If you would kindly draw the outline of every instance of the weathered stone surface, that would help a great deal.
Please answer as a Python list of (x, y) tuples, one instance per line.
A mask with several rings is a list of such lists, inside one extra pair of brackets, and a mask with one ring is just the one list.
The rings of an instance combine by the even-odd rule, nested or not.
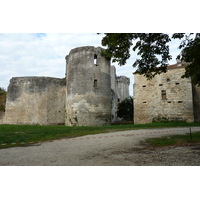
[(74, 49), (70, 51), (67, 62), (67, 84), (66, 107), (66, 125), (73, 126), (94, 126), (110, 124), (111, 120), (111, 89), (110, 66), (110, 61), (101, 55), (101, 47), (93, 47), (87, 46)]
[(117, 79), (116, 73), (116, 69), (115, 66), (111, 66), (111, 96), (112, 100), (111, 111), (111, 121), (113, 122), (117, 121), (118, 117), (117, 119), (117, 113), (118, 97), (118, 92), (117, 83), (116, 79)]
[[(135, 74), (134, 76), (135, 80), (134, 89), (134, 121), (136, 124), (143, 123), (151, 123), (152, 121), (167, 120), (180, 120), (190, 122), (194, 122), (193, 103), (192, 86), (190, 78), (186, 79), (182, 79), (181, 76), (185, 73), (185, 69), (182, 65), (178, 64), (172, 68), (172, 67), (168, 69), (167, 73), (155, 76), (152, 80), (147, 80), (144, 76)], [(161, 95), (163, 90), (163, 96)]]
[(117, 82), (118, 95), (119, 99), (120, 102), (124, 100), (125, 98), (129, 97), (129, 91), (130, 79), (128, 77), (122, 76), (118, 76), (116, 80)]
[[(44, 125), (63, 124), (71, 126), (96, 126), (111, 124), (111, 101), (115, 104), (113, 113), (116, 116), (116, 112), (118, 99), (122, 100), (127, 94), (129, 84), (125, 83), (128, 80), (124, 77), (125, 82), (118, 85), (116, 79), (116, 71), (114, 66), (113, 71), (110, 67), (110, 61), (101, 55), (101, 47), (96, 47), (87, 46), (73, 49), (70, 52), (65, 58), (66, 62), (66, 77), (62, 79), (46, 77), (14, 77), (10, 80), (10, 84), (8, 88), (5, 117), (4, 118), (4, 113), (0, 115), (0, 123), (17, 124), (40, 124)], [(115, 98), (111, 99), (111, 91), (115, 96)], [(111, 85), (111, 80), (115, 86)], [(112, 120), (116, 120), (115, 116)], [(111, 74), (113, 75), (111, 79)]]
[(8, 88), (7, 97), (5, 118), (4, 122), (10, 124), (64, 124), (65, 102), (65, 79), (59, 79), (47, 77), (15, 77), (10, 80), (10, 84)]

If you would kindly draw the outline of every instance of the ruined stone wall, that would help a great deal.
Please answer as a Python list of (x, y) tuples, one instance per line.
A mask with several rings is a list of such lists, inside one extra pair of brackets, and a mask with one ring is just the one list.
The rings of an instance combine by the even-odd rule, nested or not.
[(193, 103), (192, 88), (191, 79), (182, 79), (181, 77), (185, 72), (185, 68), (180, 66), (177, 66), (172, 69), (169, 69), (167, 73), (164, 73), (160, 75), (156, 75), (152, 80), (147, 80), (144, 76), (136, 74), (134, 76), (135, 83), (134, 86), (134, 123), (137, 124), (146, 123), (150, 123), (155, 120), (155, 121), (164, 120), (181, 120), (189, 122), (194, 122), (193, 109)]
[(8, 88), (7, 95), (6, 107), (5, 122), (9, 124), (46, 124), (44, 125), (51, 124), (64, 124), (65, 108), (65, 80), (61, 79), (46, 77), (15, 77), (10, 80), (10, 84)]
[(101, 55), (102, 48), (98, 47), (85, 46), (87, 47), (74, 48), (65, 58), (66, 62), (66, 75), (64, 79), (45, 77), (15, 77), (10, 80), (10, 84), (8, 88), (8, 92), (6, 104), (6, 110), (5, 115), (0, 112), (0, 123), (4, 123), (13, 124), (35, 124), (48, 125), (65, 124), (71, 126), (95, 126), (106, 125), (118, 120), (117, 117), (117, 104), (124, 99), (129, 96), (129, 86), (130, 80), (126, 77), (116, 77), (116, 70), (114, 66), (110, 67), (110, 60)]
[(115, 66), (111, 66), (111, 90), (112, 104), (111, 117), (111, 121), (114, 122), (118, 120), (117, 116), (117, 112), (118, 96), (118, 92), (117, 83), (116, 79), (117, 79), (116, 73), (116, 69)]
[(119, 102), (120, 102), (129, 97), (129, 91), (130, 79), (128, 77), (122, 76), (118, 76), (116, 82), (117, 80), (117, 84), (118, 96)]
[(117, 92), (117, 83), (116, 79), (117, 79), (116, 73), (116, 69), (114, 65), (112, 65), (110, 69), (111, 83), (111, 89), (116, 92)]
[(59, 79), (53, 78), (55, 79), (52, 79), (51, 83), (48, 88), (48, 95), (47, 100), (48, 98), (47, 107), (47, 124), (56, 125), (64, 125), (65, 123), (65, 110), (66, 92), (66, 80), (64, 79)]
[(97, 48), (89, 46), (84, 47), (76, 48), (70, 51), (67, 61), (67, 83), (66, 106), (66, 125), (71, 126), (97, 126), (109, 124), (111, 123), (111, 89), (110, 66), (110, 61), (101, 55), (101, 48), (99, 47)]

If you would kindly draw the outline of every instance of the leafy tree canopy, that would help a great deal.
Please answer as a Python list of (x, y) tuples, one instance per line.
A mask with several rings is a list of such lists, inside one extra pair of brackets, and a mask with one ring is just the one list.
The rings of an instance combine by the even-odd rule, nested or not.
[(175, 39), (180, 39), (180, 45), (176, 48), (179, 48), (181, 53), (177, 55), (177, 59), (188, 63), (184, 77), (191, 77), (194, 84), (200, 85), (200, 33), (188, 33), (190, 34), (182, 33), (175, 33), (171, 34), (159, 33), (106, 33), (102, 40), (102, 45), (108, 48), (102, 53), (109, 58), (113, 58), (113, 62), (117, 62), (120, 66), (126, 64), (126, 60), (130, 58), (130, 50), (136, 51), (139, 58), (133, 63), (133, 67), (137, 67), (136, 73), (145, 75), (149, 79), (153, 78), (157, 74), (159, 74), (167, 71), (167, 67), (168, 63), (172, 58), (169, 51), (169, 42)]
[(5, 107), (6, 99), (6, 93), (5, 89), (0, 87), (0, 111), (6, 112), (5, 111)]
[(123, 119), (124, 120), (129, 121), (133, 121), (133, 99), (134, 98), (130, 97), (123, 100), (123, 101), (118, 104), (117, 116)]
[(0, 87), (0, 94), (2, 94), (6, 93), (6, 90), (4, 88)]

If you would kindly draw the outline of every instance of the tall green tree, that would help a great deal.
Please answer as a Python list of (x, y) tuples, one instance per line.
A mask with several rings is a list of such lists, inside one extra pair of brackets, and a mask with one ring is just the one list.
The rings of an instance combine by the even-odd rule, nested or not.
[(123, 100), (123, 101), (118, 104), (117, 115), (119, 117), (126, 121), (133, 121), (133, 99), (134, 98), (130, 97)]
[(179, 59), (188, 63), (184, 77), (191, 77), (194, 84), (200, 85), (200, 33), (188, 33), (190, 34), (182, 33), (175, 33), (171, 34), (161, 33), (106, 33), (102, 40), (102, 45), (108, 48), (102, 53), (106, 56), (113, 59), (113, 62), (117, 62), (121, 66), (125, 64), (130, 57), (131, 51), (135, 51), (137, 53), (138, 57), (133, 64), (133, 67), (137, 67), (136, 73), (142, 74), (148, 78), (146, 79), (151, 79), (156, 75), (167, 71), (167, 66), (172, 58), (169, 49), (169, 42), (176, 39), (180, 40), (179, 48), (181, 53), (176, 57)]

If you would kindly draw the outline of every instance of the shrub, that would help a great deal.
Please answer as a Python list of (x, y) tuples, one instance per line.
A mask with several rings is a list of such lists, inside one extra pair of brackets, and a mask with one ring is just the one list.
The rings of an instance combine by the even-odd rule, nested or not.
[(133, 121), (133, 99), (134, 98), (130, 97), (128, 98), (127, 98), (118, 104), (117, 116), (121, 118), (126, 121)]

